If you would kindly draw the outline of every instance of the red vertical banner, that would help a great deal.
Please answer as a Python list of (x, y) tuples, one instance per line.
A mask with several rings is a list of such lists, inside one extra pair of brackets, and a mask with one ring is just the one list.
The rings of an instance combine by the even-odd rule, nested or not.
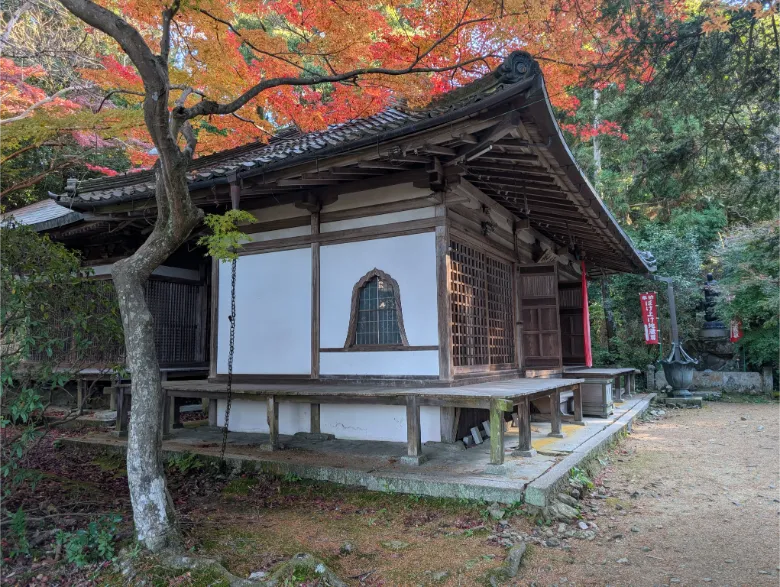
[(730, 324), (730, 342), (734, 343), (740, 340), (743, 336), (742, 326), (742, 322), (738, 320), (732, 320)]
[(646, 344), (659, 345), (658, 319), (656, 297), (656, 292), (645, 292), (640, 294), (640, 298), (645, 340)]
[(581, 260), (581, 279), (582, 301), (582, 317), (584, 353), (586, 367), (590, 368), (593, 364), (592, 356), (589, 308), (587, 281), (585, 262)]

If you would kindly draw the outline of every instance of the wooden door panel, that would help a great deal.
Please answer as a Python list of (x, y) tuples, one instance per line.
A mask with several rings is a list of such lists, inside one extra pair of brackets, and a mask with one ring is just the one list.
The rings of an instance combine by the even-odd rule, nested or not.
[(521, 310), (522, 324), (522, 351), (523, 363), (526, 368), (560, 368), (562, 364), (559, 309), (558, 304), (558, 288), (557, 265), (527, 265), (518, 267), (517, 277), (518, 281), (518, 304)]

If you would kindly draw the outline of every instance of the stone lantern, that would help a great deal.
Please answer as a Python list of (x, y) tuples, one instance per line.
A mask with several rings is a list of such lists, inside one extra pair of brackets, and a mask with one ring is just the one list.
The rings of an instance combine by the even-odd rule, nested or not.
[(672, 388), (671, 396), (676, 397), (691, 397), (692, 393), (688, 389), (692, 382), (694, 370), (699, 361), (689, 356), (682, 347), (679, 338), (674, 292), (672, 279), (667, 277), (655, 276), (655, 280), (667, 283), (668, 299), (671, 325), (672, 347), (671, 351), (667, 358), (661, 361), (667, 382)]

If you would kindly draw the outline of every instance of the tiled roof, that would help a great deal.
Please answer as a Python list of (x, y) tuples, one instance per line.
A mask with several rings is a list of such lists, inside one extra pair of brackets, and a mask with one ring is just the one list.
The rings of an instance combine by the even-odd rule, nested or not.
[[(199, 183), (226, 177), (235, 172), (258, 171), (290, 166), (304, 160), (345, 151), (358, 146), (366, 141), (377, 140), (392, 131), (416, 130), (420, 126), (433, 126), (442, 116), (463, 110), (519, 82), (526, 82), (538, 74), (535, 63), (527, 53), (515, 52), (504, 63), (521, 61), (526, 68), (518, 75), (516, 70), (501, 66), (494, 73), (440, 97), (426, 108), (416, 110), (399, 106), (391, 107), (375, 115), (332, 125), (325, 130), (306, 133), (292, 133), (293, 137), (272, 139), (269, 143), (254, 143), (194, 160), (187, 175), (192, 188)], [(107, 178), (82, 181), (75, 186), (75, 194), (64, 194), (65, 200), (70, 196), (74, 202), (95, 205), (152, 196), (155, 188), (154, 172), (144, 171)]]
[(8, 226), (12, 221), (19, 224), (30, 226), (37, 231), (41, 231), (59, 227), (77, 222), (83, 219), (82, 214), (58, 204), (51, 200), (43, 200), (27, 206), (11, 211), (0, 216), (0, 226)]

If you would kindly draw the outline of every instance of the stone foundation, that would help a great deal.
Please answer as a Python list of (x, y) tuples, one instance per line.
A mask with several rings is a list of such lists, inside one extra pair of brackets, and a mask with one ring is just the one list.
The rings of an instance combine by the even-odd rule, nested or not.
[[(693, 382), (690, 388), (692, 392), (697, 390), (708, 391), (719, 391), (723, 392), (757, 394), (765, 393), (765, 383), (760, 372), (725, 371), (708, 371), (694, 371)], [(667, 384), (664, 374), (663, 369), (656, 369), (654, 374), (655, 390), (663, 390)], [(654, 377), (648, 377), (648, 382), (652, 381)], [(773, 383), (769, 382), (770, 390)]]

